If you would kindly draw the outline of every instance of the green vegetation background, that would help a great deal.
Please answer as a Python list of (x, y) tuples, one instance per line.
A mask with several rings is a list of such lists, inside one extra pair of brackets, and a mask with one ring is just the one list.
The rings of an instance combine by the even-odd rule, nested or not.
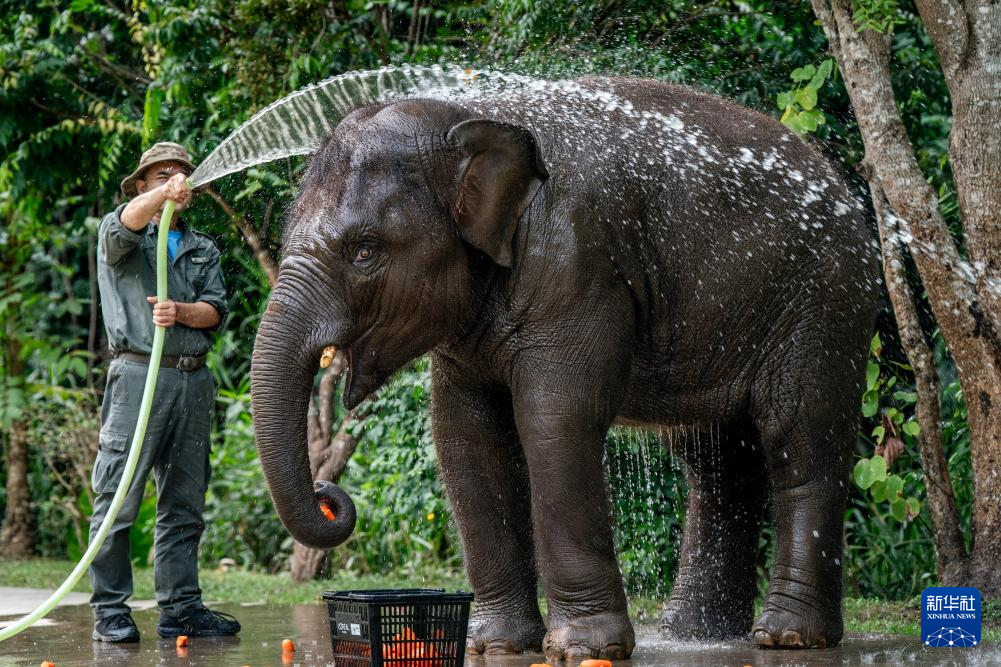
[[(143, 147), (156, 140), (179, 141), (200, 159), (259, 108), (303, 85), (345, 71), (402, 63), (456, 62), (549, 77), (607, 74), (650, 76), (708, 89), (778, 117), (777, 97), (791, 89), (790, 72), (825, 59), (824, 37), (806, 2), (650, 0), (526, 2), (518, 0), (484, 0), (470, 4), (344, 0), (32, 1), (0, 0), (0, 318), (0, 437), (7, 438), (12, 421), (26, 420), (30, 428), (32, 508), (40, 556), (70, 560), (80, 555), (80, 530), (89, 511), (86, 490), (59, 483), (73, 477), (73, 434), (94, 427), (106, 359), (102, 325), (92, 327), (94, 234), (101, 215), (119, 202), (118, 181), (133, 168)], [(418, 360), (380, 393), (342, 483), (358, 502), (359, 526), (351, 541), (334, 552), (329, 570), (337, 577), (392, 574), (415, 584), (430, 571), (447, 576), (461, 565), (461, 551), (437, 476), (427, 427), (428, 381), (426, 360)], [(272, 508), (257, 460), (249, 411), (249, 366), (255, 328), (269, 291), (265, 274), (229, 220), (208, 197), (198, 197), (187, 219), (213, 236), (223, 251), (231, 311), (210, 355), (219, 390), (202, 561), (211, 568), (227, 557), (249, 572), (276, 573), (286, 569), (292, 546)], [(666, 596), (676, 567), (685, 489), (683, 472), (654, 443), (628, 432), (612, 432), (606, 462), (622, 570), (631, 594), (653, 598)], [(897, 522), (887, 507), (856, 491), (847, 510), (846, 590), (850, 596), (908, 600), (935, 581), (931, 528), (925, 514)], [(940, 190), (947, 220), (957, 218), (946, 154), (949, 126), (949, 101), (930, 46), (908, 0), (896, 4), (893, 49), (903, 114), (927, 176)], [(215, 184), (221, 194), (257, 226), (266, 247), (277, 257), (283, 216), (304, 163), (294, 158), (254, 168)], [(872, 431), (898, 412), (907, 420), (913, 415), (913, 379), (898, 349), (891, 313), (879, 322), (881, 345), (857, 455), (872, 455)], [(837, 73), (820, 89), (818, 142), (851, 176), (863, 149)], [(962, 398), (954, 382), (944, 388), (945, 443), (961, 509), (970, 505), (969, 459)], [(133, 533), (133, 560), (148, 562), (155, 505), (150, 493)], [(915, 449), (909, 445), (893, 470), (905, 480), (906, 493), (923, 499), (923, 483)], [(938, 360), (946, 369), (952, 363), (939, 343)]]

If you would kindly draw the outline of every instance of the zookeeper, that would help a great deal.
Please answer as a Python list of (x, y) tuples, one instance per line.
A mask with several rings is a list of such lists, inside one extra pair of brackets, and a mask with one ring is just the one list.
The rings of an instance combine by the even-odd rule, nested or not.
[[(234, 617), (209, 610), (202, 604), (198, 573), (198, 546), (204, 527), (202, 515), (209, 474), (210, 431), (216, 386), (204, 359), (212, 344), (213, 333), (228, 312), (218, 249), (210, 238), (186, 226), (178, 217), (191, 203), (192, 192), (184, 179), (195, 169), (186, 150), (176, 143), (162, 142), (143, 152), (137, 169), (122, 181), (121, 190), (130, 200), (105, 216), (100, 224), (97, 262), (102, 312), (113, 359), (109, 367), (102, 409), (99, 448), (92, 476), (95, 500), (90, 532), (92, 540), (103, 521), (119, 483), (136, 426), (152, 347), (154, 324), (167, 328), (153, 406), (137, 469), (123, 507), (89, 571), (93, 592), (94, 640), (119, 643), (139, 641), (139, 633), (126, 602), (133, 592), (129, 533), (139, 511), (148, 474), (154, 473), (157, 493), (154, 557), (154, 581), (160, 614), (157, 631), (161, 637), (235, 635), (241, 627)], [(156, 304), (156, 234), (162, 208), (168, 198), (178, 202), (169, 235), (168, 301)]]

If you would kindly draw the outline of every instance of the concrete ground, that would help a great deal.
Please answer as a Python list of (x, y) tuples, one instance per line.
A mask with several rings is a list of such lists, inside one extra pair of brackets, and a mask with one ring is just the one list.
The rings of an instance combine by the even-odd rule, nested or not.
[[(77, 604), (56, 608), (43, 625), (35, 626), (0, 644), (0, 667), (36, 667), (43, 661), (51, 661), (58, 667), (92, 666), (103, 667), (160, 665), (169, 666), (315, 666), (327, 667), (334, 665), (326, 607), (320, 604), (288, 606), (255, 606), (221, 605), (212, 607), (236, 616), (244, 627), (239, 636), (227, 638), (191, 638), (187, 649), (178, 649), (174, 640), (160, 640), (154, 632), (159, 613), (153, 607), (133, 613), (142, 635), (140, 644), (112, 645), (91, 641), (92, 619), (85, 597), (73, 597)], [(816, 651), (768, 651), (756, 649), (749, 642), (685, 643), (662, 641), (653, 626), (637, 627), (638, 644), (631, 661), (616, 662), (616, 667), (719, 666), (792, 667), (802, 665), (940, 665), (944, 666), (1001, 665), (1001, 646), (982, 646), (970, 649), (935, 649), (923, 647), (918, 637), (902, 637), (849, 635), (838, 648)], [(469, 656), (464, 663), (469, 667), (523, 667), (544, 662), (543, 656), (528, 654), (517, 656)], [(6, 611), (17, 597), (23, 606), (47, 594), (26, 592), (21, 589), (0, 589), (0, 602)], [(298, 647), (294, 654), (283, 659), (281, 642), (290, 637)], [(457, 667), (453, 665), (429, 664), (413, 667)], [(343, 660), (336, 667), (352, 667)], [(407, 667), (400, 661), (393, 667)]]

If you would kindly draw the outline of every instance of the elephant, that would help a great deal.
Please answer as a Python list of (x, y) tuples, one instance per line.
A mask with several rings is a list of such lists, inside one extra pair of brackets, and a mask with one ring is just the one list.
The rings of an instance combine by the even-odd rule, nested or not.
[[(344, 118), (312, 157), (286, 218), (278, 280), (259, 326), (252, 360), (252, 408), (260, 459), (277, 512), (290, 534), (309, 547), (333, 548), (352, 534), (356, 510), (345, 492), (329, 482), (312, 483), (306, 445), (306, 414), (320, 355), (332, 346), (344, 353), (348, 369), (343, 403), (353, 409), (411, 360), (429, 353), (431, 361), (431, 425), (440, 474), (461, 539), (465, 565), (476, 601), (466, 650), (473, 653), (543, 652), (550, 658), (629, 657), (636, 643), (616, 554), (602, 463), (607, 433), (615, 425), (649, 431), (683, 461), (689, 489), (679, 568), (659, 626), (666, 637), (705, 639), (746, 637), (760, 647), (831, 647), (841, 640), (843, 517), (870, 335), (874, 326), (879, 283), (876, 246), (863, 207), (836, 168), (809, 144), (766, 115), (694, 89), (646, 79), (595, 78), (467, 97), (418, 96), (363, 106)], [(759, 534), (769, 506), (775, 525), (775, 553), (762, 612), (754, 619)], [(544, 620), (537, 601), (540, 584), (549, 606)], [(318, 503), (331, 505), (336, 519), (326, 519)]]

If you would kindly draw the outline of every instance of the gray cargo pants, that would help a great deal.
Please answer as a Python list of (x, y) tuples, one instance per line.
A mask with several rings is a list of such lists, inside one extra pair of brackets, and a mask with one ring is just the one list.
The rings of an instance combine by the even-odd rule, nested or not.
[[(90, 603), (97, 619), (129, 611), (126, 601), (133, 593), (129, 532), (139, 510), (148, 474), (153, 470), (157, 489), (157, 507), (154, 550), (154, 578), (158, 605), (166, 614), (176, 617), (202, 605), (198, 576), (198, 544), (204, 528), (202, 514), (209, 473), (210, 426), (216, 388), (209, 369), (204, 367), (188, 372), (161, 367), (145, 439), (134, 477), (119, 515), (89, 570), (93, 593)], [(96, 535), (120, 481), (136, 427), (147, 371), (147, 365), (116, 358), (110, 365), (103, 404), (99, 449), (91, 478), (96, 498), (90, 529), (91, 540)]]

